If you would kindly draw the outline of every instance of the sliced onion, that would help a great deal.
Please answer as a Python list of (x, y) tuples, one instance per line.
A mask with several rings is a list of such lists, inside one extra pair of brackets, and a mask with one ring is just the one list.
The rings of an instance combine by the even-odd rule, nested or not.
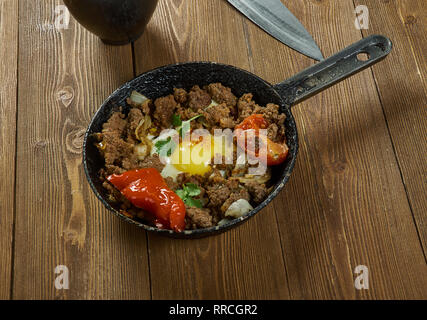
[(150, 99), (136, 91), (134, 91), (131, 93), (130, 100), (137, 105), (141, 105), (145, 103), (146, 101), (150, 100)]
[(95, 145), (99, 148), (98, 149), (102, 151), (105, 150), (106, 146), (106, 142), (105, 144), (104, 141), (101, 141)]
[(152, 121), (150, 117), (151, 116), (145, 115), (143, 119), (141, 119), (136, 129), (135, 130), (135, 135), (138, 140), (143, 141), (145, 137), (146, 139), (148, 129), (151, 127)]
[(261, 175), (254, 175), (246, 174), (245, 176), (241, 177), (236, 177), (241, 183), (245, 184), (251, 182), (256, 182), (260, 184), (264, 184), (268, 182), (271, 178), (271, 171), (269, 168), (266, 173), (266, 174), (259, 176)]
[(225, 216), (228, 217), (239, 218), (243, 216), (249, 212), (253, 209), (252, 205), (246, 200), (244, 199), (240, 199), (232, 203), (225, 213)]
[(218, 103), (212, 99), (211, 102), (211, 104), (203, 109), (206, 110), (212, 107), (218, 106), (220, 104)]
[(142, 144), (135, 145), (134, 149), (135, 151), (135, 153), (140, 161), (144, 160), (149, 153), (150, 152), (149, 148), (146, 144), (140, 143)]

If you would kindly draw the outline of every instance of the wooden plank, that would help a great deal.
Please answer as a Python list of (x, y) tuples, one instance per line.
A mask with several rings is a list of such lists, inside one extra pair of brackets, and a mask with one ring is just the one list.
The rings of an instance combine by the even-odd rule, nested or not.
[[(293, 109), (300, 135), (300, 154), (290, 182), (274, 203), (279, 225), (291, 297), (307, 299), (404, 298), (421, 298), (426, 296), (427, 278), (424, 258), (403, 185), (372, 74), (368, 70), (349, 79)], [(325, 55), (328, 56), (361, 38), (360, 31), (354, 27), (355, 15), (352, 1), (288, 1), (282, 1), (301, 20), (320, 45)], [(274, 84), (315, 62), (289, 49), (265, 34), (251, 23), (247, 23), (254, 72)], [(359, 265), (366, 265), (370, 272), (369, 290), (356, 290), (354, 284), (356, 276), (354, 269)], [(392, 60), (385, 60), (381, 65), (393, 64)]]
[(369, 30), (363, 30), (364, 36), (374, 33), (384, 34), (390, 37), (394, 44), (394, 49), (388, 60), (388, 63), (375, 66), (373, 70), (386, 119), (405, 185), (406, 190), (422, 244), (424, 249), (424, 254), (427, 255), (427, 197), (427, 186), (426, 182), (427, 174), (426, 160), (427, 148), (427, 60), (425, 56), (427, 49), (427, 2), (422, 0), (382, 1), (357, 1), (356, 5), (364, 4), (369, 8), (370, 20)]
[[(268, 206), (264, 211), (242, 226), (219, 236), (191, 241), (166, 239), (153, 235), (149, 235), (150, 263), (153, 299), (283, 299), (289, 297), (285, 270), (282, 256), (278, 231), (272, 206)], [(248, 53), (242, 23), (242, 17), (224, 1), (193, 1), (161, 1), (157, 10), (143, 38), (136, 42), (135, 51), (137, 74), (158, 66), (176, 62), (195, 60), (208, 60), (231, 64), (249, 70)]]
[(13, 230), (14, 206), (15, 168), (16, 128), (16, 106), (17, 72), (18, 6), (18, 1), (12, 1), (0, 0), (0, 43), (5, 44), (0, 46), (0, 57), (2, 61), (0, 65), (0, 170), (0, 216), (0, 300), (9, 299), (10, 295), (10, 287), (12, 271), (12, 252)]
[[(92, 193), (83, 173), (81, 156), (83, 135), (92, 116), (104, 99), (118, 86), (133, 76), (131, 45), (116, 47), (106, 46), (71, 19), (69, 29), (57, 30), (53, 27), (54, 7), (63, 3), (59, 1), (21, 1), (19, 13), (19, 101), (17, 171), (16, 235), (13, 299), (146, 299), (150, 297), (146, 234), (142, 231), (122, 222), (106, 211)], [(56, 290), (54, 284), (56, 275), (54, 271), (59, 264), (69, 267), (69, 290)]]

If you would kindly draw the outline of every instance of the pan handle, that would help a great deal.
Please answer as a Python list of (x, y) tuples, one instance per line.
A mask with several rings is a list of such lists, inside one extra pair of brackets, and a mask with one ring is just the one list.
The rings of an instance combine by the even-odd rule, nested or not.
[(372, 35), (353, 44), (336, 54), (308, 68), (285, 81), (274, 86), (276, 90), (283, 98), (288, 105), (295, 105), (312, 96), (345, 79), (354, 74), (359, 72), (384, 59), (390, 52), (392, 48), (392, 42), (387, 37), (379, 35)]

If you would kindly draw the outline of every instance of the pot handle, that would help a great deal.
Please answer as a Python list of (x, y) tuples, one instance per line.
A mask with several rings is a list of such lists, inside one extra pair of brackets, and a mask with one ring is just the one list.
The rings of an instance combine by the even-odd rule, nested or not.
[(385, 58), (391, 52), (392, 46), (391, 40), (384, 36), (378, 35), (372, 35), (353, 44), (334, 55), (310, 67), (285, 81), (274, 86), (275, 90), (278, 92), (288, 105), (295, 105), (312, 96), (345, 79), (352, 75), (361, 71), (371, 66)]

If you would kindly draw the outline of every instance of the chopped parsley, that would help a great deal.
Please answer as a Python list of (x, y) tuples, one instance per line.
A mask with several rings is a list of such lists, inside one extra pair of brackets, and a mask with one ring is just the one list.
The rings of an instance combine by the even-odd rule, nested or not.
[(157, 151), (158, 155), (163, 157), (165, 156), (170, 157), (172, 153), (176, 146), (176, 144), (172, 139), (172, 137), (168, 137), (166, 140), (162, 140), (158, 141), (155, 143), (155, 147)]
[(172, 122), (173, 126), (177, 128), (179, 133), (181, 137), (184, 137), (191, 129), (191, 122), (203, 116), (204, 115), (200, 114), (186, 121), (182, 121), (181, 117), (179, 115), (175, 114), (173, 114), (172, 117)]
[(180, 116), (176, 114), (173, 114), (172, 117), (172, 123), (174, 127), (180, 127), (182, 125), (182, 121)]
[(194, 199), (193, 197), (200, 195), (201, 191), (199, 187), (195, 184), (191, 183), (188, 183), (183, 185), (183, 189), (180, 189), (175, 191), (178, 196), (183, 200), (185, 204), (191, 207), (203, 208), (202, 202), (198, 199)]

